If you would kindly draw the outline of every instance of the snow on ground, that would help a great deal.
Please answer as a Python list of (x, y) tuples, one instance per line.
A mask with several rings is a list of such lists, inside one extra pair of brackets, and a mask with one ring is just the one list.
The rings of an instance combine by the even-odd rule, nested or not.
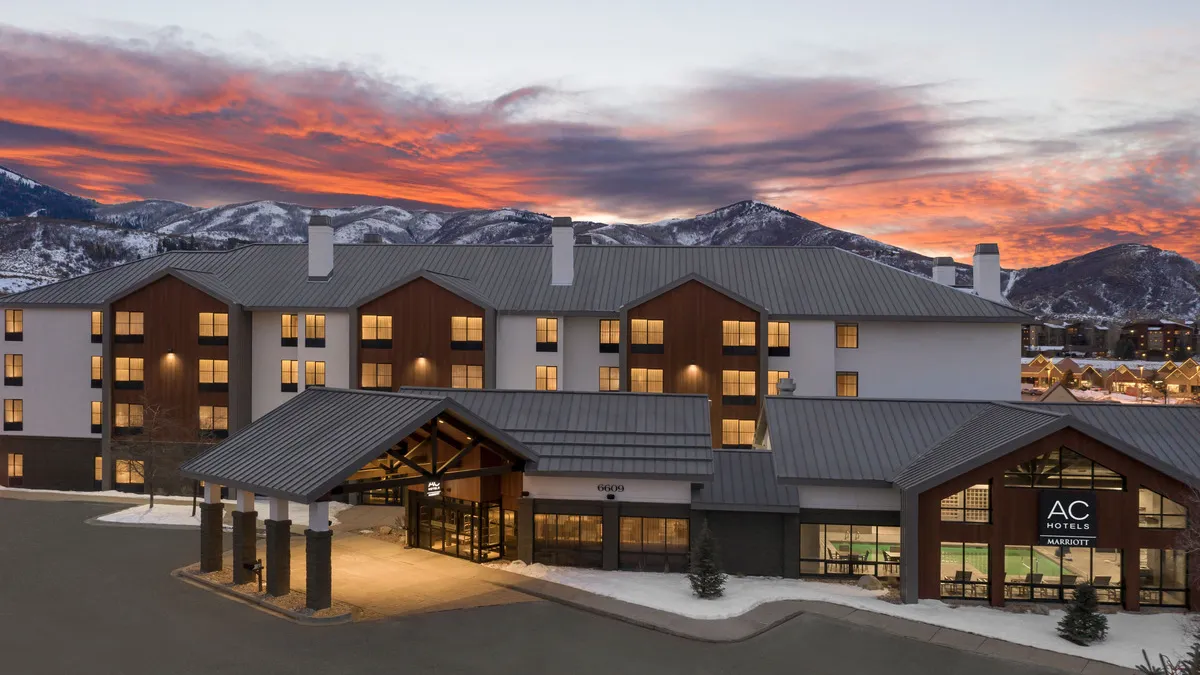
[(740, 615), (765, 602), (790, 599), (823, 601), (1040, 648), (1131, 667), (1141, 663), (1143, 649), (1154, 658), (1160, 653), (1181, 657), (1187, 645), (1189, 620), (1180, 613), (1139, 614), (1122, 612), (1108, 615), (1109, 629), (1107, 640), (1089, 647), (1076, 646), (1056, 636), (1056, 626), (1064, 613), (1061, 609), (1050, 610), (1049, 615), (1024, 614), (981, 606), (952, 606), (937, 600), (923, 600), (914, 605), (895, 604), (882, 599), (883, 592), (869, 592), (847, 584), (762, 577), (728, 577), (723, 598), (704, 601), (693, 596), (685, 574), (587, 570), (516, 562), (487, 564), (491, 567), (568, 586), (620, 600), (699, 619), (719, 619)]
[[(199, 508), (193, 516), (191, 504), (167, 504), (158, 503), (152, 508), (147, 505), (139, 505), (98, 517), (99, 522), (151, 525), (179, 525), (200, 527)], [(305, 504), (289, 503), (289, 516), (294, 526), (308, 527), (308, 509)], [(336, 513), (351, 507), (339, 502), (330, 502), (329, 511), (333, 524), (338, 524)], [(267, 500), (256, 500), (256, 511), (261, 522), (269, 513)], [(228, 505), (233, 505), (234, 501), (224, 501)]]

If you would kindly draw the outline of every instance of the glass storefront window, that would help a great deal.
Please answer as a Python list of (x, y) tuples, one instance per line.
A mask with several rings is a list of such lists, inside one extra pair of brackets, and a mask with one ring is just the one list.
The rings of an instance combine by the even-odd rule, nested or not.
[(630, 570), (659, 571), (683, 571), (687, 568), (690, 544), (688, 519), (672, 518), (620, 517), (619, 568)]
[(1139, 527), (1154, 529), (1185, 529), (1187, 522), (1187, 509), (1183, 505), (1145, 488), (1140, 488), (1139, 493)]
[(942, 598), (984, 599), (988, 598), (989, 560), (989, 545), (985, 543), (955, 542), (940, 542), (940, 594)]
[(946, 522), (957, 522), (986, 523), (990, 522), (990, 484), (975, 485), (942, 499), (941, 504), (941, 521)]
[(602, 516), (596, 515), (549, 514), (535, 514), (534, 562), (551, 565), (598, 568), (602, 566)]
[(1154, 606), (1188, 606), (1187, 555), (1185, 551), (1168, 549), (1139, 549), (1139, 573), (1141, 585), (1140, 604)]
[(1085, 489), (1106, 490), (1123, 490), (1125, 486), (1124, 477), (1109, 469), (1067, 448), (1059, 448), (1005, 471), (1004, 482), (1006, 487)]
[(1095, 587), (1100, 603), (1119, 604), (1122, 598), (1121, 549), (1096, 549), (1081, 547), (1039, 546), (1019, 546), (1007, 545), (1005, 549), (1005, 598), (1011, 600), (1041, 600), (1063, 602), (1072, 600), (1076, 584), (1087, 582)]
[(898, 578), (901, 552), (900, 527), (863, 525), (820, 524), (801, 524), (800, 541), (800, 571), (802, 575), (848, 575), (853, 576), (870, 575), (882, 578)]

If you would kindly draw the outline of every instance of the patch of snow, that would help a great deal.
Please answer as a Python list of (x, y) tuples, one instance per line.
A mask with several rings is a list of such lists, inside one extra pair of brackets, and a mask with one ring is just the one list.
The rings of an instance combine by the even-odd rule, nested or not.
[(821, 601), (962, 631), (1034, 647), (1130, 667), (1141, 663), (1143, 649), (1154, 658), (1160, 653), (1175, 657), (1182, 656), (1189, 640), (1187, 615), (1174, 613), (1140, 614), (1122, 612), (1107, 615), (1109, 624), (1107, 640), (1089, 647), (1077, 646), (1058, 637), (1055, 629), (1064, 612), (1060, 609), (1051, 610), (1048, 615), (1023, 614), (980, 606), (953, 606), (937, 600), (923, 600), (916, 604), (895, 604), (882, 599), (883, 592), (869, 592), (847, 584), (762, 577), (728, 577), (724, 597), (709, 601), (695, 598), (684, 574), (592, 570), (519, 563), (488, 563), (490, 567), (569, 586), (608, 597), (698, 619), (721, 619), (740, 615), (763, 603), (788, 599)]
[[(200, 526), (199, 508), (192, 516), (192, 505), (188, 504), (156, 504), (152, 509), (148, 504), (135, 506), (99, 517), (99, 521), (115, 523), (138, 524)], [(308, 527), (308, 507), (302, 504), (289, 503), (289, 517), (295, 526)], [(340, 502), (330, 502), (329, 507), (330, 519), (334, 525), (340, 523), (335, 515), (351, 506)], [(266, 499), (256, 500), (255, 508), (261, 523), (269, 513), (269, 506)], [(225, 505), (234, 505), (234, 501), (224, 500)]]
[(38, 187), (41, 185), (33, 181), (20, 175), (0, 167), (0, 177), (30, 187)]

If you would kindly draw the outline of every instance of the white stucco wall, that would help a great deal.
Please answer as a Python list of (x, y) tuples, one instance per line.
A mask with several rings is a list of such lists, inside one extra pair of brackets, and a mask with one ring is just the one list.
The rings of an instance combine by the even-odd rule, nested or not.
[(600, 353), (599, 348), (599, 318), (591, 317), (567, 317), (565, 321), (565, 348), (564, 358), (566, 377), (560, 373), (560, 384), (567, 391), (599, 391), (599, 369), (603, 366), (619, 367), (619, 353)]
[(810, 509), (875, 510), (900, 510), (900, 490), (890, 488), (876, 488), (829, 486), (798, 486), (799, 508)]
[(4, 387), (0, 379), (0, 390), (4, 399), (19, 399), (23, 401), (23, 430), (0, 432), (6, 434), (36, 436), (99, 438), (99, 434), (91, 434), (91, 402), (102, 400), (102, 390), (91, 388), (91, 356), (102, 354), (102, 344), (91, 342), (91, 309), (57, 309), (23, 308), (23, 341), (0, 341), (0, 350), (5, 354), (21, 354), (23, 358), (23, 386)]
[[(254, 312), (251, 319), (252, 335), (252, 386), (251, 411), (252, 421), (257, 419), (295, 395), (294, 393), (280, 391), (281, 373), (281, 363), (283, 359), (297, 360), (298, 347), (281, 347), (281, 317), (284, 312)], [(303, 362), (297, 365), (303, 378)], [(298, 340), (301, 344), (303, 339)]]
[(834, 349), (836, 343), (835, 323), (827, 321), (790, 321), (790, 356), (768, 357), (768, 370), (787, 370), (796, 384), (795, 396), (832, 396), (836, 393)]
[(536, 388), (536, 365), (557, 366), (559, 388), (563, 389), (566, 370), (564, 366), (564, 355), (569, 344), (569, 339), (564, 330), (564, 319), (559, 316), (559, 343), (557, 352), (537, 352), (536, 347), (536, 317), (521, 315), (499, 315), (497, 319), (496, 383), (498, 389), (513, 389), (530, 390)]
[(686, 481), (669, 481), (614, 478), (551, 477), (524, 474), (522, 487), (532, 498), (573, 500), (608, 501), (607, 494), (615, 495), (613, 501), (661, 503), (691, 503), (691, 483)]
[[(297, 354), (301, 391), (305, 390), (305, 361), (326, 361), (326, 377), (325, 386), (330, 387), (348, 388), (350, 384), (349, 364), (350, 360), (350, 329), (348, 312), (310, 311), (297, 310), (299, 327)], [(304, 343), (306, 314), (321, 314), (326, 315), (326, 346), (322, 348), (307, 348)]]

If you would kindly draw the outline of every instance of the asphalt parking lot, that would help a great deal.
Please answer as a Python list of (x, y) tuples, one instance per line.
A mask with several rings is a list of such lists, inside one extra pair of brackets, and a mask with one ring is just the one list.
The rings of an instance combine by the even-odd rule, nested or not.
[(297, 625), (171, 577), (169, 571), (197, 560), (196, 531), (92, 526), (83, 521), (122, 506), (73, 502), (38, 502), (0, 499), (0, 672), (21, 675), (55, 674), (132, 675), (351, 673), (571, 673), (576, 675), (627, 673), (705, 673), (810, 674), (885, 673), (889, 675), (1053, 673), (806, 614), (751, 640), (730, 644), (699, 644), (545, 601), (441, 612), (385, 621), (323, 627)]

